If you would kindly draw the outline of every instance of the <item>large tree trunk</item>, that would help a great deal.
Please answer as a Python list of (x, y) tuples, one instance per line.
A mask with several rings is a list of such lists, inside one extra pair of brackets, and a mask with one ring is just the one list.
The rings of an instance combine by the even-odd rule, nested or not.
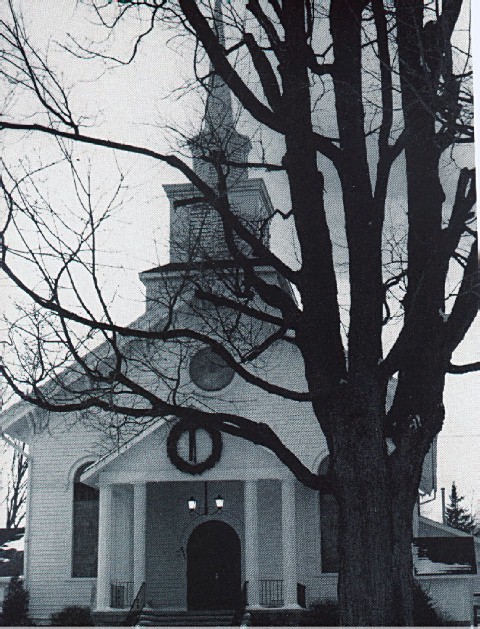
[(336, 431), (332, 456), (332, 472), (339, 509), (339, 574), (338, 593), (342, 626), (413, 626), (413, 561), (412, 557), (413, 515), (426, 445), (414, 447), (409, 443), (400, 444), (394, 453), (388, 454), (384, 431), (386, 422), (385, 411), (373, 400), (382, 398), (373, 383), (368, 395), (354, 395), (349, 391), (339, 400), (335, 419)]
[(346, 484), (338, 488), (338, 497), (340, 509), (339, 526), (339, 576), (338, 591), (341, 626), (410, 626), (414, 625), (413, 604), (413, 593), (414, 583), (413, 574), (412, 539), (413, 510), (405, 505), (394, 502), (387, 482), (378, 482), (384, 475), (380, 465), (372, 463), (367, 452), (357, 454), (354, 462), (350, 459), (350, 470), (355, 470), (356, 484), (352, 478), (345, 479)]
[(392, 510), (393, 536), (393, 551), (392, 555), (393, 561), (394, 589), (394, 595), (395, 613), (399, 626), (410, 626), (414, 624), (413, 596), (414, 581), (413, 572), (412, 542), (413, 538), (413, 510), (409, 510), (408, 505), (395, 503)]
[(336, 419), (332, 417), (336, 424), (335, 445), (332, 455), (332, 472), (339, 509), (338, 547), (339, 551), (339, 573), (338, 592), (341, 624), (349, 626), (388, 626), (398, 624), (394, 600), (392, 499), (389, 478), (388, 456), (383, 434), (384, 414), (376, 401), (378, 396), (373, 385), (368, 393), (355, 395), (350, 390), (339, 403)]
[(392, 524), (391, 503), (385, 466), (382, 453), (375, 453), (370, 449), (356, 447), (353, 457), (350, 448), (345, 448), (336, 460), (338, 484), (337, 496), (339, 504), (339, 575), (338, 591), (341, 625), (354, 626), (388, 626), (397, 624), (394, 603), (394, 585), (392, 553)]

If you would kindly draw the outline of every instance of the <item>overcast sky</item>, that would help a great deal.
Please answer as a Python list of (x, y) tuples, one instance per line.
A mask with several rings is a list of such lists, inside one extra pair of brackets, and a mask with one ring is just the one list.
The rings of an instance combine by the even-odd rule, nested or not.
[[(79, 38), (86, 35), (85, 9), (74, 0), (19, 0), (35, 42), (44, 45), (50, 42), (50, 55), (54, 64), (59, 63), (67, 82), (76, 80), (75, 100), (90, 113), (102, 111), (95, 121), (103, 136), (145, 145), (158, 150), (167, 150), (175, 140), (172, 134), (161, 133), (160, 128), (170, 119), (187, 134), (192, 134), (199, 124), (202, 106), (199, 97), (192, 93), (183, 96), (180, 101), (166, 97), (191, 76), (188, 49), (180, 55), (182, 43), (156, 31), (133, 65), (103, 74), (99, 65), (71, 60), (65, 66), (65, 53), (59, 54), (52, 41), (56, 39), (64, 41), (67, 32)], [(147, 159), (137, 158), (133, 167), (131, 158), (117, 157), (118, 162), (104, 151), (95, 151), (93, 175), (102, 184), (117, 177), (118, 167), (126, 174), (131, 187), (125, 194), (125, 209), (111, 223), (104, 253), (115, 266), (124, 266), (124, 271), (106, 279), (111, 294), (119, 290), (117, 309), (121, 322), (126, 323), (143, 312), (143, 295), (137, 272), (167, 261), (168, 205), (160, 184), (181, 181), (176, 171)], [(438, 442), (438, 486), (450, 487), (454, 479), (460, 490), (480, 514), (480, 425), (479, 419), (480, 397), (477, 374), (448, 377), (445, 391), (446, 421)], [(458, 363), (478, 360), (480, 322), (477, 318), (476, 328), (471, 330), (455, 357)], [(15, 154), (22, 155), (28, 142), (34, 155), (35, 148), (41, 148), (43, 139), (27, 140), (20, 136), (12, 143), (10, 135), (8, 145), (2, 147), (8, 160), (15, 160)], [(285, 186), (280, 176), (268, 175), (267, 182), (275, 206), (285, 210)], [(478, 60), (480, 56), (480, 6), (474, 1), (473, 40)], [(55, 188), (57, 206), (69, 203), (71, 193), (61, 180)], [(286, 230), (275, 232), (275, 248), (287, 250), (291, 247), (291, 238)], [(126, 32), (114, 42), (116, 54), (127, 56), (128, 39), (132, 32)], [(425, 507), (425, 513), (437, 518), (441, 516), (439, 499)], [(79, 149), (78, 158), (80, 167), (86, 166), (87, 151)], [(5, 283), (0, 278), (0, 290), (5, 291)]]

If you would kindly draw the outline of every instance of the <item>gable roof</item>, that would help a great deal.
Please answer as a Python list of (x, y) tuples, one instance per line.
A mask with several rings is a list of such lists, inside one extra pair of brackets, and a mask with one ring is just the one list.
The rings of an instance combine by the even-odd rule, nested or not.
[[(419, 527), (423, 536), (428, 537), (467, 537), (471, 539), (472, 535), (443, 523), (431, 519), (424, 516), (419, 516)], [(475, 538), (476, 543), (480, 543), (480, 538)]]
[[(25, 430), (25, 421), (30, 430), (33, 430), (33, 417), (38, 413), (47, 413), (49, 412), (27, 401), (21, 399), (0, 412), (0, 433), (6, 433), (16, 437), (21, 438), (16, 434), (16, 430), (20, 425), (20, 430)], [(125, 327), (135, 329), (146, 330), (160, 323), (160, 317), (155, 318), (155, 312), (145, 312)], [(65, 377), (65, 384), (71, 385), (80, 379), (84, 377), (84, 375), (75, 371), (69, 366), (64, 369), (59, 375), (59, 377)], [(86, 359), (95, 352), (100, 352), (108, 344), (104, 341), (86, 353)], [(133, 337), (120, 336), (118, 342), (121, 347), (134, 340)], [(52, 382), (50, 379), (39, 388), (41, 392), (46, 387), (51, 387)]]

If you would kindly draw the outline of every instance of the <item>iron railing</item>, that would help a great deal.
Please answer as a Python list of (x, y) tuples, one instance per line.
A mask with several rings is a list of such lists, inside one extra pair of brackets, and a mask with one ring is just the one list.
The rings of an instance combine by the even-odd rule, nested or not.
[(260, 579), (260, 605), (267, 607), (282, 607), (284, 603), (283, 583), (283, 579)]
[(145, 606), (146, 600), (146, 585), (143, 581), (132, 603), (129, 611), (122, 625), (125, 626), (135, 626)]
[(128, 608), (131, 606), (134, 596), (133, 588), (134, 586), (133, 582), (129, 581), (117, 581), (111, 583), (110, 593), (110, 606), (115, 609), (123, 609)]
[(245, 611), (248, 604), (248, 581), (245, 581), (242, 587), (241, 594), (238, 607), (235, 611), (232, 621), (232, 626), (244, 626), (244, 623), (246, 611)]

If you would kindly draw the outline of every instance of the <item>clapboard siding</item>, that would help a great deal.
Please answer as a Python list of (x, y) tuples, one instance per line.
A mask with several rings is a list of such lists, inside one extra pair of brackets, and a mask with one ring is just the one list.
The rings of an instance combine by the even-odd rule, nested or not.
[(455, 620), (458, 624), (473, 625), (473, 578), (469, 575), (456, 575), (448, 577), (420, 577), (418, 580), (423, 589), (431, 596), (439, 612), (445, 616), (450, 621)]
[[(32, 452), (27, 543), (27, 584), (30, 591), (32, 615), (37, 619), (47, 619), (51, 613), (71, 604), (91, 605), (95, 579), (71, 579), (72, 517), (72, 482), (75, 469), (84, 462), (97, 459), (103, 452), (100, 434), (74, 421), (73, 417), (51, 415), (49, 430), (29, 436)], [(139, 479), (148, 482), (147, 517), (147, 596), (152, 603), (181, 608), (185, 606), (185, 567), (181, 547), (185, 553), (188, 536), (179, 544), (177, 538), (185, 520), (191, 526), (192, 521), (186, 510), (186, 501), (193, 489), (200, 499), (203, 494), (202, 484), (175, 469), (166, 456), (165, 441), (169, 426), (155, 431), (113, 461), (100, 475), (100, 481), (125, 484), (115, 490), (114, 537), (116, 545), (113, 551), (112, 579), (130, 581), (133, 575), (132, 530), (132, 490), (125, 485)], [(244, 486), (242, 478), (258, 478), (260, 553), (260, 579), (282, 579), (281, 478), (287, 478), (289, 473), (271, 452), (229, 435), (224, 435), (221, 461), (201, 478), (209, 481), (213, 497), (218, 482), (226, 501), (225, 511), (220, 517), (235, 527), (244, 549)], [(252, 419), (270, 424), (284, 442), (313, 470), (326, 453), (326, 443), (309, 404), (285, 400), (257, 389), (236, 376), (227, 390), (208, 397), (205, 404), (219, 411), (239, 412)], [(316, 494), (297, 485), (297, 555), (299, 579), (308, 586), (312, 571), (318, 573), (312, 562), (313, 548), (318, 548), (317, 525), (310, 527), (311, 519), (318, 518)], [(268, 367), (268, 379), (302, 392), (305, 388), (300, 356), (288, 343), (274, 345), (265, 357)], [(163, 480), (179, 481), (162, 486), (154, 483)], [(242, 564), (242, 580), (245, 572)]]
[(71, 430), (64, 430), (60, 418), (54, 418), (50, 431), (35, 435), (31, 449), (32, 454), (28, 519), (27, 548), (27, 586), (29, 590), (31, 614), (35, 619), (47, 621), (51, 613), (71, 604), (90, 605), (92, 600), (92, 590), (96, 583), (95, 579), (71, 579), (72, 515), (72, 469), (86, 460), (96, 458), (94, 446), (99, 437), (84, 430), (79, 426)]

